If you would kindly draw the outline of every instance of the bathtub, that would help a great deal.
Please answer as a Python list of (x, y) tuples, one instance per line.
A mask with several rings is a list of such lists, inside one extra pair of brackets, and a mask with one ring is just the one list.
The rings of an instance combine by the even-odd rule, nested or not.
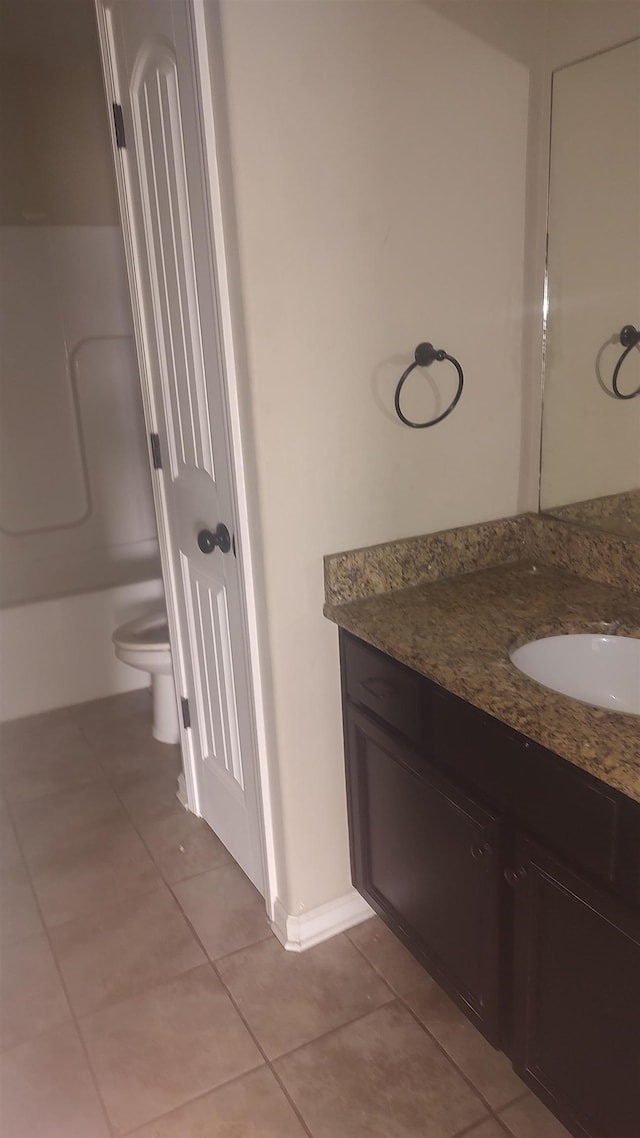
[(120, 231), (115, 226), (1, 226), (0, 231), (0, 320), (2, 413), (0, 417), (0, 721), (140, 687), (146, 679), (114, 658), (110, 635), (117, 625), (144, 613), (163, 596), (148, 457)]

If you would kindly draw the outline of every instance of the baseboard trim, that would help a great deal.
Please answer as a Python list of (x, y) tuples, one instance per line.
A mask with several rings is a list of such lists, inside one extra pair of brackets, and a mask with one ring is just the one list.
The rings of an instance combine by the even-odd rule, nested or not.
[(288, 951), (301, 952), (363, 922), (374, 914), (367, 902), (354, 890), (353, 890), (334, 901), (326, 903), (297, 916), (290, 915), (277, 897), (274, 904), (274, 917), (271, 923), (272, 931)]
[(176, 796), (179, 801), (185, 810), (189, 810), (185, 776), (184, 771), (181, 771), (178, 776), (177, 783)]

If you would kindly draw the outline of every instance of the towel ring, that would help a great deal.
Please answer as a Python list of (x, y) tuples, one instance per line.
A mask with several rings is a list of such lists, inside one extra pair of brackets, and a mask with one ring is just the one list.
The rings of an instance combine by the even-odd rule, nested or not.
[(612, 381), (613, 394), (619, 399), (626, 400), (634, 398), (640, 394), (640, 386), (634, 391), (628, 394), (620, 393), (617, 383), (619, 371), (624, 361), (635, 346), (640, 344), (640, 332), (632, 325), (625, 325), (620, 332), (620, 341), (625, 349), (619, 359), (614, 370)]
[[(420, 429), (432, 426), (442, 421), (452, 412), (461, 397), (464, 381), (463, 371), (459, 361), (441, 349), (435, 349), (431, 343), (420, 343), (415, 350), (414, 361), (403, 373), (398, 382), (395, 393), (395, 409), (398, 416), (403, 423), (411, 428)], [(404, 384), (411, 372), (417, 367), (428, 367), (435, 361), (449, 361), (457, 371), (459, 385), (452, 401), (445, 411), (432, 420), (420, 423), (411, 421), (403, 413), (400, 406), (400, 395)]]

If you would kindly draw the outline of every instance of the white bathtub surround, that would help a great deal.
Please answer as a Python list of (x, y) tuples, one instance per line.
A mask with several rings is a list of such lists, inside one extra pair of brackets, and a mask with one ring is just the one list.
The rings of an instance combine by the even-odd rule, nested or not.
[(0, 226), (0, 398), (0, 720), (7, 720), (148, 685), (149, 678), (116, 660), (110, 636), (118, 625), (142, 615), (163, 596), (143, 417), (120, 228), (116, 226), (44, 226)]
[(9, 605), (148, 579), (159, 575), (158, 553), (144, 427), (120, 230), (114, 226), (42, 226), (0, 226), (0, 336), (3, 347), (0, 362), (0, 563), (0, 605)]
[(0, 610), (0, 722), (143, 687), (149, 686), (149, 675), (120, 662), (115, 655), (111, 638), (118, 624), (144, 615), (159, 604), (164, 596), (161, 579), (157, 579), (78, 595), (64, 597)]

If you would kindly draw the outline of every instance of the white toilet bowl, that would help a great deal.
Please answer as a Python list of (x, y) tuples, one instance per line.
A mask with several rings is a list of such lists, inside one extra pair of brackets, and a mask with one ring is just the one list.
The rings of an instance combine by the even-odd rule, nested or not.
[(112, 638), (115, 648), (116, 657), (126, 664), (150, 673), (153, 698), (153, 717), (152, 734), (158, 741), (175, 744), (180, 738), (176, 696), (166, 614), (164, 608), (147, 616), (124, 624), (115, 631)]

